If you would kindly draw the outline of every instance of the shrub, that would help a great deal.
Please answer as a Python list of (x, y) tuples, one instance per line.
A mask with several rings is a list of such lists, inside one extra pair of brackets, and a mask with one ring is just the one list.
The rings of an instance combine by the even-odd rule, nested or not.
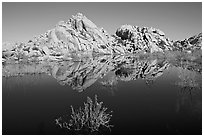
[(83, 130), (89, 132), (87, 133), (100, 132), (101, 127), (102, 128), (106, 128), (110, 130), (111, 132), (110, 128), (113, 126), (109, 124), (109, 123), (112, 116), (111, 114), (106, 112), (107, 108), (103, 107), (102, 106), (103, 102), (99, 102), (98, 104), (97, 96), (95, 94), (95, 99), (94, 103), (91, 99), (92, 98), (87, 97), (87, 103), (84, 103), (84, 108), (81, 108), (81, 106), (78, 110), (74, 110), (74, 109), (71, 105), (71, 119), (69, 120), (63, 120), (63, 118), (61, 117), (55, 120), (57, 125), (58, 125), (62, 128), (64, 128), (70, 131), (81, 131)]

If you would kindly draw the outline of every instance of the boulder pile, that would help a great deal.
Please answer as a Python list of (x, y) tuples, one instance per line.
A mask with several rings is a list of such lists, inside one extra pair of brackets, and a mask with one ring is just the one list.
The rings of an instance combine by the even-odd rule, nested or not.
[(125, 54), (126, 53), (134, 53), (140, 51), (142, 51), (150, 53), (157, 52), (161, 52), (164, 50), (171, 50), (171, 48), (172, 42), (167, 38), (166, 38), (164, 33), (158, 29), (152, 28), (143, 27), (143, 28), (137, 26), (127, 25), (123, 25), (119, 28), (118, 28), (114, 37), (115, 37), (115, 41), (113, 45), (114, 47), (114, 51)]

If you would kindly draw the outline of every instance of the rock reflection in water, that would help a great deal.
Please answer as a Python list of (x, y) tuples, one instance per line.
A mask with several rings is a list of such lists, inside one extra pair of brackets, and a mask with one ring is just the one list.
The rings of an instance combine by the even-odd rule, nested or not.
[(113, 65), (112, 67), (111, 62), (112, 58), (109, 56), (98, 56), (100, 57), (90, 58), (86, 59), (85, 61), (77, 62), (63, 62), (54, 66), (53, 65), (52, 76), (62, 85), (69, 85), (74, 89), (80, 92), (84, 90), (88, 87), (95, 83), (97, 79), (102, 78), (106, 74), (113, 69)]
[(42, 62), (38, 64), (7, 64), (3, 66), (3, 76), (15, 76), (27, 74), (44, 73), (50, 75), (54, 78), (62, 85), (67, 85), (71, 86), (75, 90), (80, 92), (91, 86), (93, 84), (99, 79), (102, 78), (111, 71), (114, 72), (114, 76), (113, 76), (107, 81), (102, 81), (101, 84), (106, 87), (112, 87), (117, 85), (118, 80), (122, 81), (126, 81), (135, 80), (139, 78), (145, 79), (147, 84), (153, 81), (158, 77), (162, 75), (164, 70), (168, 68), (170, 64), (166, 60), (162, 59), (148, 59), (150, 58), (141, 59), (137, 57), (125, 56), (98, 56), (91, 58), (85, 58), (80, 61), (72, 61), (74, 60), (59, 62)]
[(126, 81), (135, 80), (139, 78), (145, 79), (147, 80), (151, 80), (155, 79), (163, 74), (163, 71), (169, 67), (169, 63), (167, 61), (163, 60), (156, 60), (158, 59), (150, 60), (138, 60), (133, 59), (135, 60), (125, 60), (122, 64), (118, 64), (119, 67), (117, 68), (116, 69), (115, 73), (119, 80)]

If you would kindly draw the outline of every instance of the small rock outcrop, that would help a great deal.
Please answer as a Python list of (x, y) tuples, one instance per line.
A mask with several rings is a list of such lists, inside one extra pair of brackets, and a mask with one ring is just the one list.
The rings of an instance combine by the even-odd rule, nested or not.
[(121, 27), (117, 29), (115, 37), (114, 48), (115, 52), (122, 53), (134, 53), (140, 51), (151, 52), (149, 53), (157, 52), (161, 52), (164, 50), (171, 50), (171, 46), (172, 42), (167, 38), (166, 38), (164, 33), (158, 29), (152, 28), (143, 27), (143, 28), (137, 26), (127, 25), (122, 25)]
[(175, 41), (173, 44), (173, 50), (180, 51), (186, 51), (191, 52), (197, 50), (202, 49), (202, 33), (197, 34), (199, 35), (195, 35), (187, 39)]

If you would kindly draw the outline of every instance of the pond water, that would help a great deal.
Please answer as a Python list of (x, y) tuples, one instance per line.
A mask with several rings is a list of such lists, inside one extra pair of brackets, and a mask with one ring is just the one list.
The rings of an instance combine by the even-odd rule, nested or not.
[(80, 61), (42, 62), (38, 64), (3, 64), (2, 93), (2, 128), (3, 134), (25, 134), (29, 135), (36, 134), (65, 134), (55, 123), (55, 119), (63, 115), (71, 115), (71, 104), (74, 108), (78, 108), (86, 102), (87, 96), (93, 99), (96, 94), (99, 101), (103, 101), (103, 105), (109, 109), (106, 111), (113, 111), (110, 124), (115, 126), (111, 128), (111, 133), (103, 133), (112, 135), (127, 134), (145, 135), (152, 134), (202, 134), (202, 80), (201, 72), (192, 69), (192, 63), (180, 62), (173, 63), (165, 59), (118, 56), (119, 57), (101, 56), (100, 57), (86, 58)]

